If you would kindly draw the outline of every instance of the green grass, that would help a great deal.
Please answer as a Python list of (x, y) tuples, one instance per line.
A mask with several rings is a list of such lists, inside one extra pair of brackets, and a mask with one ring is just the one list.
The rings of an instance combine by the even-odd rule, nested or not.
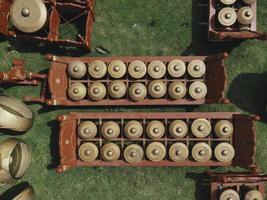
[[(226, 62), (228, 73), (228, 90), (227, 94), (234, 104), (230, 105), (216, 105), (196, 107), (193, 111), (239, 111), (243, 113), (260, 114), (264, 121), (256, 123), (257, 135), (257, 161), (263, 170), (267, 170), (266, 148), (267, 144), (267, 127), (265, 114), (267, 75), (263, 73), (267, 68), (267, 43), (255, 40), (248, 40), (241, 43), (208, 43), (205, 38), (206, 26), (198, 23), (205, 22), (207, 7), (198, 7), (198, 4), (206, 0), (194, 0), (190, 1), (178, 0), (169, 1), (163, 0), (140, 0), (136, 1), (128, 0), (97, 0), (95, 8), (96, 20), (94, 27), (92, 45), (93, 55), (98, 55), (93, 51), (96, 46), (101, 45), (110, 50), (113, 55), (201, 55), (214, 54), (224, 51), (231, 51), (230, 57)], [(21, 182), (27, 181), (35, 188), (37, 200), (55, 200), (116, 199), (174, 199), (178, 200), (193, 199), (207, 199), (208, 188), (199, 186), (201, 177), (193, 173), (201, 173), (209, 169), (207, 168), (92, 168), (77, 168), (58, 175), (53, 168), (53, 155), (56, 155), (57, 147), (55, 140), (58, 133), (54, 120), (58, 115), (66, 113), (72, 110), (93, 112), (106, 111), (186, 111), (186, 107), (146, 108), (128, 108), (57, 109), (45, 107), (38, 105), (29, 105), (35, 114), (35, 120), (33, 128), (25, 134), (18, 137), (28, 142), (32, 149), (32, 164), (26, 175), (21, 179), (14, 183), (0, 188), (1, 193)], [(47, 70), (49, 66), (43, 55), (47, 51), (25, 43), (23, 48), (14, 48), (9, 46), (9, 42), (3, 39), (0, 45), (0, 60), (1, 70), (10, 69), (12, 58), (22, 58), (27, 60), (27, 69), (35, 72)], [(267, 32), (267, 0), (258, 0), (258, 30)], [(33, 95), (38, 95), (38, 87), (12, 87), (3, 89), (4, 93), (20, 98), (26, 94)], [(53, 53), (71, 55), (71, 52), (59, 51), (53, 51)], [(2, 141), (10, 136), (3, 135), (0, 140)], [(219, 168), (218, 170), (222, 171), (227, 169)]]

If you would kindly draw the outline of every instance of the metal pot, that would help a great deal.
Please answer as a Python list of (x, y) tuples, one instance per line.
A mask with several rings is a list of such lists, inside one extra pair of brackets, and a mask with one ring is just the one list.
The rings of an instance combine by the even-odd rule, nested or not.
[(232, 161), (235, 155), (235, 151), (232, 145), (228, 143), (224, 142), (223, 142), (219, 144), (215, 147), (214, 154), (217, 160), (221, 162), (228, 162)]
[(128, 68), (128, 72), (131, 77), (135, 79), (139, 79), (145, 76), (146, 72), (147, 72), (147, 68), (144, 62), (139, 60), (136, 60), (131, 62)]
[(185, 74), (186, 70), (186, 66), (184, 62), (183, 61), (179, 59), (174, 59), (176, 60), (173, 60), (169, 63), (167, 68), (169, 75), (173, 77), (173, 78), (177, 78), (181, 77)]
[(153, 81), (149, 84), (148, 91), (149, 95), (154, 98), (162, 98), (166, 93), (166, 85), (163, 81), (159, 80), (155, 80)]
[(94, 143), (90, 142), (85, 142), (87, 143), (84, 143), (79, 147), (78, 152), (79, 157), (82, 161), (87, 162), (91, 162), (95, 160), (98, 156), (99, 152), (97, 147)]
[(108, 87), (108, 92), (111, 97), (116, 99), (123, 98), (121, 97), (125, 96), (127, 88), (126, 87), (125, 83), (122, 81), (117, 80), (112, 82), (111, 82)]
[(182, 120), (175, 120), (173, 121), (172, 121), (169, 127), (169, 131), (172, 136), (177, 139), (185, 137), (188, 131), (188, 127), (186, 123)]
[(111, 77), (117, 79), (122, 78), (126, 73), (126, 66), (124, 62), (120, 60), (115, 60), (111, 62), (108, 66), (108, 72)]
[(160, 161), (164, 159), (166, 155), (166, 149), (164, 145), (162, 143), (158, 142), (153, 142), (149, 144), (146, 149), (146, 154), (148, 158), (148, 159), (155, 162)]
[(119, 159), (120, 155), (120, 150), (119, 146), (114, 143), (108, 143), (104, 145), (103, 145), (101, 149), (101, 156), (103, 160), (108, 162), (113, 161), (115, 161)]
[(137, 163), (141, 161), (142, 161), (142, 160), (144, 156), (144, 151), (140, 145), (134, 144), (130, 144), (132, 145), (127, 146), (124, 151), (124, 159), (129, 163)]
[(189, 152), (188, 148), (184, 143), (179, 142), (172, 144), (172, 145), (169, 150), (169, 155), (172, 161), (177, 162), (185, 161), (188, 157), (189, 156)]
[(234, 8), (226, 7), (222, 9), (221, 9), (218, 15), (218, 19), (219, 23), (223, 26), (231, 26), (235, 23), (237, 19), (237, 15), (235, 10)]
[(174, 99), (181, 99), (185, 97), (187, 90), (187, 89), (184, 83), (183, 83), (179, 81), (175, 81), (170, 84), (168, 88), (168, 92), (171, 98)]
[(85, 63), (82, 62), (78, 60), (74, 61), (73, 61), (68, 64), (68, 73), (71, 78), (78, 79), (83, 78), (85, 76), (87, 68), (85, 64)]
[(212, 155), (212, 151), (210, 147), (207, 143), (201, 142), (202, 143), (198, 143), (193, 146), (192, 151), (192, 155), (193, 159), (197, 162), (206, 162), (210, 160)]
[(11, 23), (19, 30), (22, 32), (27, 33), (33, 33), (38, 31), (42, 29), (45, 25), (47, 21), (48, 17), (47, 9), (43, 1), (41, 0), (16, 0), (12, 2), (12, 3), (9, 14)]
[(194, 136), (198, 138), (204, 138), (208, 136), (210, 134), (211, 130), (211, 126), (210, 122), (207, 119), (201, 118), (194, 120), (191, 126), (191, 131)]
[(106, 62), (104, 62), (100, 60), (95, 60), (97, 61), (94, 61), (89, 64), (88, 71), (90, 76), (96, 79), (98, 79), (102, 78), (106, 75), (107, 71), (107, 67), (105, 63)]
[(144, 100), (145, 96), (146, 98), (147, 93), (147, 89), (144, 84), (140, 83), (134, 83), (134, 84), (130, 86), (129, 91), (129, 95), (131, 99), (135, 101), (139, 101)]
[(103, 137), (109, 140), (112, 139), (117, 138), (120, 134), (120, 127), (116, 122), (112, 121), (107, 121), (109, 122), (104, 122), (101, 128), (101, 133)]
[(162, 78), (165, 74), (166, 72), (166, 68), (165, 64), (161, 61), (152, 61), (148, 66), (148, 73), (150, 77), (154, 79), (158, 79)]
[(105, 98), (106, 94), (107, 93), (106, 88), (104, 84), (100, 82), (94, 82), (89, 86), (88, 90), (88, 94), (91, 99), (95, 101), (97, 101), (101, 100)]
[(69, 86), (68, 91), (68, 95), (72, 100), (77, 101), (84, 99), (86, 95), (86, 86), (85, 88), (84, 84), (80, 83), (76, 82), (78, 83), (74, 83)]
[(146, 129), (146, 133), (149, 138), (153, 139), (162, 138), (165, 132), (165, 128), (164, 124), (160, 121), (156, 120), (152, 120), (154, 121), (151, 121), (147, 124)]
[(0, 171), (0, 183), (4, 184), (20, 178), (24, 175), (29, 167), (31, 158), (30, 148), (29, 148), (28, 144), (21, 140), (14, 138), (9, 138), (0, 144), (0, 156), (1, 154), (0, 163), (1, 168)]
[(81, 138), (86, 140), (91, 139), (95, 137), (97, 133), (97, 127), (94, 122), (89, 121), (85, 121), (81, 123), (78, 128), (78, 133)]
[(131, 139), (135, 139), (140, 138), (143, 133), (143, 128), (142, 124), (138, 121), (134, 120), (130, 120), (132, 121), (127, 122), (124, 128), (124, 134), (125, 134), (127, 138)]

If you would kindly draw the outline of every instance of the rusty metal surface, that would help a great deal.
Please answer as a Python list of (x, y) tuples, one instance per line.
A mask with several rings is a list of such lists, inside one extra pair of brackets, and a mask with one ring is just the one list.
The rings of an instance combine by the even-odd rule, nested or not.
[[(44, 76), (43, 80), (44, 86), (40, 97), (25, 96), (25, 101), (46, 103), (48, 105), (79, 106), (108, 106), (119, 105), (124, 106), (129, 105), (133, 106), (150, 105), (195, 105), (215, 103), (229, 103), (229, 100), (224, 97), (224, 88), (225, 90), (227, 80), (226, 71), (223, 60), (229, 56), (225, 53), (213, 56), (169, 56), (155, 57), (157, 56), (149, 57), (108, 57), (104, 58), (94, 57), (82, 57), (78, 58), (66, 57), (60, 57), (49, 55), (47, 57), (51, 62), (51, 67), (46, 78), (43, 74), (37, 74), (39, 77)], [(147, 95), (146, 98), (140, 101), (134, 101), (129, 98), (128, 91), (123, 98), (115, 99), (107, 95), (104, 99), (97, 101), (93, 101), (87, 95), (84, 99), (77, 101), (71, 100), (68, 94), (69, 85), (73, 83), (80, 82), (87, 87), (94, 82), (100, 82), (107, 86), (115, 79), (113, 79), (107, 75), (97, 80), (92, 78), (87, 74), (85, 78), (79, 80), (70, 78), (67, 72), (68, 65), (70, 62), (78, 60), (88, 64), (96, 60), (101, 60), (107, 64), (114, 60), (121, 60), (128, 66), (131, 61), (137, 60), (141, 60), (147, 65), (154, 60), (160, 60), (166, 64), (175, 59), (180, 59), (187, 64), (194, 59), (199, 59), (205, 62), (207, 68), (206, 73), (202, 78), (193, 78), (186, 74), (180, 78), (173, 78), (168, 75), (168, 73), (162, 78), (157, 80), (161, 80), (168, 85), (174, 81), (180, 81), (184, 83), (189, 87), (189, 84), (195, 81), (202, 81), (207, 85), (208, 93), (204, 99), (194, 100), (187, 94), (184, 98), (175, 100), (169, 97), (167, 93), (161, 98), (153, 98)], [(139, 79), (133, 79), (127, 74), (118, 80), (122, 81), (126, 84), (127, 88), (134, 83), (140, 82), (147, 86), (150, 82), (154, 80), (147, 75), (143, 78)]]
[[(208, 25), (209, 23), (208, 32), (208, 39), (212, 41), (219, 41), (237, 39), (254, 39), (267, 40), (267, 33), (261, 33), (257, 32), (257, 19), (256, 14), (257, 6), (257, 2), (256, 2), (251, 5), (249, 5), (253, 11), (255, 15), (253, 22), (245, 29), (241, 26), (236, 23), (233, 25), (229, 27), (223, 27), (219, 25), (218, 26), (217, 17), (218, 13), (220, 9), (224, 7), (225, 6), (220, 5), (217, 0), (209, 0), (209, 20)], [(238, 3), (234, 4), (235, 5), (239, 4), (238, 5), (242, 4), (239, 0)]]
[[(255, 140), (255, 133), (253, 123), (246, 124), (250, 122), (256, 118), (252, 116), (247, 116), (247, 118), (242, 121), (239, 113), (219, 112), (217, 113), (71, 113), (67, 115), (58, 116), (58, 121), (60, 122), (59, 145), (60, 164), (57, 168), (57, 172), (61, 173), (68, 169), (78, 166), (228, 166), (233, 165), (243, 167), (253, 171), (256, 167), (255, 160), (255, 146), (248, 146), (246, 143), (249, 136), (249, 140)], [(118, 144), (122, 152), (129, 143), (139, 144), (144, 150), (151, 141), (161, 142), (168, 150), (170, 145), (175, 142), (181, 142), (187, 145), (191, 153), (192, 144), (199, 142), (205, 142), (213, 148), (216, 143), (225, 142), (232, 144), (237, 153), (233, 160), (229, 162), (219, 162), (213, 157), (209, 161), (202, 163), (194, 161), (190, 157), (184, 161), (178, 162), (173, 162), (167, 155), (163, 161), (155, 162), (149, 161), (145, 156), (142, 161), (137, 163), (127, 163), (121, 155), (118, 161), (104, 162), (99, 155), (96, 160), (91, 162), (85, 162), (80, 160), (77, 154), (78, 147), (85, 142), (93, 142), (99, 149), (109, 141)], [(163, 122), (166, 130), (172, 120), (181, 119), (185, 120), (189, 126), (193, 120), (198, 118), (205, 118), (209, 120), (213, 126), (216, 121), (223, 119), (231, 121), (235, 127), (241, 127), (241, 131), (246, 127), (246, 132), (239, 132), (240, 129), (235, 130), (233, 136), (225, 139), (216, 137), (213, 132), (206, 138), (195, 138), (190, 132), (186, 137), (176, 139), (170, 136), (170, 134), (166, 131), (163, 137), (158, 139), (149, 139), (144, 133), (139, 139), (128, 139), (124, 134), (121, 130), (120, 136), (116, 139), (108, 140), (104, 138), (99, 134), (95, 137), (85, 141), (77, 133), (77, 127), (81, 122), (86, 120), (96, 122), (99, 126), (104, 122), (110, 120), (116, 121), (120, 126), (122, 130), (126, 122), (130, 120), (139, 120), (145, 128), (148, 121), (155, 120), (159, 120)], [(248, 152), (244, 154), (237, 154), (240, 152)], [(243, 135), (247, 135), (247, 137), (243, 137)], [(242, 156), (242, 160), (238, 158)], [(236, 140), (237, 137), (239, 141)]]
[[(94, 4), (94, 0), (54, 0), (56, 1), (43, 0), (49, 12), (48, 21), (46, 26), (42, 30), (35, 33), (30, 34), (24, 33), (10, 26), (9, 19), (9, 15), (10, 9), (12, 2), (11, 0), (4, 0), (0, 2), (0, 33), (8, 37), (12, 37), (20, 40), (24, 40), (31, 41), (35, 40), (40, 42), (53, 43), (65, 46), (83, 47), (84, 48), (90, 49), (91, 41), (91, 36), (94, 18), (93, 9)], [(64, 23), (68, 23), (78, 19), (84, 15), (86, 19), (83, 27), (85, 29), (83, 30), (84, 34), (81, 34), (76, 31), (77, 36), (77, 40), (65, 39), (61, 39), (63, 35), (60, 35), (59, 29)], [(73, 19), (67, 20), (70, 15), (74, 15)]]
[(267, 176), (266, 174), (262, 174), (240, 173), (211, 173), (207, 173), (210, 175), (210, 198), (211, 200), (215, 200), (219, 199), (219, 195), (226, 189), (232, 189), (236, 191), (241, 195), (241, 199), (242, 199), (242, 195), (244, 195), (244, 193), (248, 192), (248, 188), (257, 190), (262, 194), (264, 199), (265, 199), (266, 195), (265, 194), (265, 183), (267, 180)]

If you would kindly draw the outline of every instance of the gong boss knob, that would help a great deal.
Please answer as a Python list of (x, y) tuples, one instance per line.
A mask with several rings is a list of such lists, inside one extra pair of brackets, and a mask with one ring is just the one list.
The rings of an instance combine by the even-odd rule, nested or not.
[(118, 137), (120, 133), (120, 127), (116, 122), (112, 121), (107, 121), (109, 122), (104, 122), (101, 128), (101, 133), (104, 138), (109, 139), (107, 140), (113, 139)]
[(140, 101), (144, 99), (145, 99), (145, 98), (147, 95), (147, 89), (144, 84), (140, 83), (134, 83), (134, 84), (130, 86), (129, 91), (129, 95), (132, 100), (136, 101)]
[(106, 93), (106, 88), (104, 84), (100, 82), (94, 82), (92, 83), (91, 83), (88, 89), (88, 94), (90, 98), (91, 99), (95, 101), (97, 101), (101, 100), (105, 98), (107, 91)]
[(237, 19), (237, 15), (235, 9), (233, 8), (228, 7), (221, 9), (218, 15), (218, 19), (219, 23), (223, 26), (231, 26), (235, 23)]
[(244, 25), (248, 25), (252, 23), (254, 19), (254, 15), (253, 10), (249, 7), (243, 7), (239, 9), (237, 13), (237, 18), (239, 23)]
[(177, 162), (184, 161), (188, 158), (189, 154), (189, 152), (188, 148), (184, 143), (178, 142), (176, 143), (175, 143), (170, 147), (169, 151), (169, 155), (172, 161)]
[(69, 63), (68, 68), (68, 73), (70, 76), (71, 77), (75, 79), (79, 79), (85, 76), (87, 68), (85, 64), (86, 63), (84, 63), (80, 61), (71, 61), (73, 62)]
[(146, 149), (146, 154), (148, 159), (155, 162), (160, 161), (164, 159), (166, 155), (166, 150), (165, 146), (162, 143), (158, 142), (153, 142), (149, 144)]
[(132, 145), (127, 146), (124, 151), (124, 159), (129, 163), (137, 163), (141, 161), (142, 161), (142, 160), (144, 156), (144, 152), (143, 148), (139, 145), (135, 144), (130, 144)]
[(177, 82), (173, 82), (169, 85), (168, 89), (168, 93), (172, 99), (181, 99), (185, 97), (187, 90), (185, 84), (179, 81), (175, 81)]
[(233, 125), (230, 121), (226, 120), (221, 120), (217, 122), (215, 126), (215, 133), (218, 137), (223, 138), (227, 138), (231, 136), (232, 135), (234, 130)]
[(78, 133), (80, 137), (86, 140), (90, 139), (95, 137), (97, 133), (97, 127), (94, 122), (89, 121), (85, 121), (81, 123), (78, 128)]
[(166, 68), (165, 64), (161, 61), (152, 61), (148, 66), (148, 73), (150, 77), (154, 79), (158, 79), (162, 78), (165, 74), (166, 72)]
[(19, 30), (22, 32), (27, 33), (33, 33), (38, 31), (42, 29), (45, 25), (47, 21), (47, 9), (43, 1), (41, 0), (15, 0), (11, 5), (11, 6), (9, 14), (11, 23)]
[(220, 200), (230, 200), (228, 199), (235, 200), (240, 200), (240, 196), (239, 195), (235, 190), (231, 189), (226, 189), (228, 190), (223, 191), (220, 196)]
[(134, 120), (130, 120), (132, 121), (127, 122), (124, 128), (124, 134), (125, 134), (127, 138), (131, 139), (135, 139), (140, 138), (143, 133), (143, 128), (142, 124), (138, 121)]
[(159, 80), (155, 80), (153, 81), (149, 84), (148, 91), (149, 95), (154, 98), (159, 98), (163, 97), (166, 93), (166, 85), (163, 81)]
[(119, 159), (120, 155), (120, 150), (119, 146), (114, 143), (108, 143), (104, 145), (103, 145), (101, 149), (101, 156), (103, 160), (108, 162), (113, 161), (115, 161)]
[(177, 78), (181, 77), (185, 74), (186, 70), (186, 66), (184, 62), (183, 61), (179, 59), (174, 59), (176, 60), (173, 60), (169, 63), (167, 68), (169, 75), (173, 77), (173, 78)]
[(212, 155), (212, 151), (209, 145), (203, 142), (199, 143), (198, 143), (193, 146), (192, 151), (192, 155), (193, 159), (197, 162), (206, 162), (210, 160)]
[(243, 200), (264, 200), (262, 193), (257, 190), (253, 190), (249, 191), (245, 196), (245, 199)]
[(86, 86), (85, 88), (84, 84), (80, 83), (74, 83), (70, 85), (68, 89), (68, 95), (72, 100), (77, 101), (84, 99), (86, 95)]
[(188, 64), (188, 68), (187, 69), (190, 76), (194, 78), (199, 78), (203, 76), (206, 72), (206, 66), (205, 64), (202, 60), (196, 59), (194, 60), (193, 60)]
[(97, 61), (94, 61), (89, 64), (88, 71), (89, 75), (94, 78), (97, 79), (103, 78), (106, 75), (107, 71), (107, 67), (105, 63), (105, 62), (99, 60), (95, 60)]
[(204, 99), (207, 94), (207, 89), (206, 85), (202, 82), (198, 81), (196, 81), (192, 83), (189, 88), (189, 93), (192, 98), (196, 100)]
[(124, 62), (120, 60), (115, 60), (111, 62), (108, 66), (108, 71), (109, 75), (113, 78), (118, 79), (124, 76), (126, 72), (126, 66)]
[(127, 88), (126, 87), (125, 83), (122, 81), (117, 80), (112, 82), (111, 82), (108, 87), (108, 92), (111, 97), (116, 99), (123, 98), (121, 97), (125, 96)]
[(186, 123), (182, 120), (175, 120), (173, 121), (172, 121), (169, 127), (169, 131), (172, 136), (177, 139), (180, 138), (181, 138), (185, 137), (188, 131), (188, 127)]
[(211, 130), (211, 126), (210, 122), (207, 119), (201, 118), (194, 120), (191, 126), (191, 131), (194, 136), (198, 138), (204, 138), (208, 136), (210, 134)]
[(235, 151), (232, 145), (228, 144), (230, 143), (223, 142), (216, 146), (215, 151), (214, 149), (214, 154), (217, 160), (221, 162), (228, 162), (232, 161), (235, 155)]
[(94, 143), (88, 142), (87, 142), (83, 144), (79, 147), (78, 152), (79, 157), (82, 161), (87, 162), (91, 162), (95, 160), (98, 156), (99, 152), (97, 147)]
[(152, 120), (154, 121), (149, 122), (146, 127), (146, 133), (149, 138), (153, 139), (160, 138), (164, 135), (165, 131), (165, 127), (163, 123), (162, 122), (157, 120)]
[(147, 72), (147, 68), (144, 62), (139, 60), (134, 60), (136, 61), (132, 61), (128, 67), (128, 72), (131, 77), (135, 79), (139, 79), (145, 76), (146, 72)]

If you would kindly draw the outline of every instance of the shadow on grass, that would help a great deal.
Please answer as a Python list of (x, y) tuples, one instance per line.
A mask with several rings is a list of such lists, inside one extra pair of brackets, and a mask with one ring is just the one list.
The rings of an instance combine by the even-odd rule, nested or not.
[(0, 199), (3, 200), (11, 200), (17, 195), (25, 189), (30, 186), (28, 182), (22, 182), (17, 185), (11, 188), (6, 191), (1, 195), (0, 194)]
[(240, 42), (241, 41), (236, 41), (214, 42), (209, 42), (207, 37), (208, 29), (208, 20), (209, 16), (208, 14), (209, 10), (208, 1), (206, 0), (193, 0), (192, 3), (192, 40), (190, 45), (186, 48), (182, 54), (182, 55), (186, 56), (191, 55), (212, 55), (224, 52), (230, 53), (233, 49), (239, 46)]
[(195, 189), (196, 187), (195, 194), (195, 199), (198, 200), (206, 200), (210, 199), (210, 188), (209, 179), (209, 175), (205, 173), (201, 173), (188, 172), (185, 176), (190, 179), (194, 180), (195, 182)]
[(51, 130), (50, 141), (50, 148), (51, 162), (52, 163), (47, 166), (47, 170), (54, 169), (60, 164), (59, 147), (58, 145), (59, 141), (59, 125), (57, 121), (55, 120), (51, 121), (46, 124), (50, 127)]
[(267, 104), (267, 72), (265, 72), (261, 74), (259, 73), (243, 73), (238, 75), (232, 82), (230, 86), (228, 91), (228, 95), (227, 95), (231, 102), (243, 110), (250, 113), (251, 114), (259, 115), (262, 119), (263, 121), (267, 121), (267, 117), (265, 108)]

